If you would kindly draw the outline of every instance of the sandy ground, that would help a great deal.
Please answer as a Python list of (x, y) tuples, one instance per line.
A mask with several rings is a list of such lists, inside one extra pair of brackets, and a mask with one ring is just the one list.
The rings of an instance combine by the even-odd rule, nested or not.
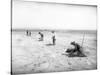
[(84, 50), (83, 52), (84, 52), (87, 57), (70, 57), (63, 55), (63, 54), (69, 46), (71, 41), (75, 41), (79, 43), (80, 45), (82, 42), (83, 34), (63, 33), (57, 32), (56, 35), (56, 44), (55, 46), (47, 45), (51, 43), (51, 33), (49, 32), (44, 32), (44, 37), (45, 35), (44, 41), (38, 41), (39, 35), (38, 36), (37, 32), (33, 32), (31, 37), (27, 36), (26, 36), (24, 32), (12, 32), (12, 71), (14, 74), (18, 74), (35, 73), (53, 72), (69, 71), (84, 70), (92, 70), (97, 68), (97, 59), (96, 54), (97, 56), (96, 41), (96, 34), (85, 34), (85, 38), (83, 46)]

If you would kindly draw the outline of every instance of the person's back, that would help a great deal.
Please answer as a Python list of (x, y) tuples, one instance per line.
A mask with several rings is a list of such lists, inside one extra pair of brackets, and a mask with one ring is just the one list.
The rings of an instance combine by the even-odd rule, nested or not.
[(75, 48), (74, 49), (74, 53), (76, 51), (80, 51), (80, 47), (81, 48), (79, 44), (74, 42), (71, 42), (71, 46), (72, 44)]
[(74, 47), (75, 45), (75, 51), (79, 51), (80, 53), (80, 45), (76, 43), (75, 43)]

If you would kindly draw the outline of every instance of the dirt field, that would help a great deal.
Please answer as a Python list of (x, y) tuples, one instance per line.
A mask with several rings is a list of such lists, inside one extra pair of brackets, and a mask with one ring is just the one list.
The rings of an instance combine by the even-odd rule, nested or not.
[(96, 38), (96, 34), (92, 33), (86, 33), (85, 36), (83, 45), (84, 51), (83, 50), (84, 54), (88, 57), (70, 57), (63, 55), (63, 54), (69, 46), (71, 41), (75, 41), (80, 44), (82, 43), (83, 34), (82, 33), (66, 32), (56, 32), (56, 44), (55, 46), (49, 45), (47, 45), (51, 43), (51, 32), (47, 31), (44, 31), (44, 41), (38, 41), (39, 36), (38, 33), (39, 32), (33, 31), (31, 37), (25, 35), (25, 32), (12, 32), (12, 72), (15, 74), (19, 74), (36, 73), (54, 72), (69, 71), (86, 70), (92, 70), (97, 68), (97, 59), (96, 54), (97, 56), (96, 42), (97, 42)]

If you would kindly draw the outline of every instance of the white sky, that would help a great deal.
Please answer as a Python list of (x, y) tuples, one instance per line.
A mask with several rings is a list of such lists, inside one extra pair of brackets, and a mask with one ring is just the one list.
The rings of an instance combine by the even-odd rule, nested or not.
[(97, 13), (97, 8), (94, 6), (85, 6), (71, 5), (63, 4), (47, 3), (34, 2), (30, 1), (32, 2), (24, 1), (14, 1), (13, 4), (13, 11), (12, 20), (13, 18), (12, 23), (12, 28), (23, 28), (38, 29), (38, 28), (41, 29), (71, 29), (78, 30), (76, 29), (81, 30), (95, 30), (96, 28), (96, 24), (97, 18), (96, 20), (97, 16), (96, 17)]

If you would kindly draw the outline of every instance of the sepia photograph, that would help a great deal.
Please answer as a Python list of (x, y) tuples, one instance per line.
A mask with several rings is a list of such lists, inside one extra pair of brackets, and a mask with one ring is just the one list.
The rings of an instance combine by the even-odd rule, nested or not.
[(95, 5), (90, 5), (72, 4), (64, 3), (48, 2), (32, 1), (24, 0), (12, 0), (12, 14), (11, 36), (11, 74), (15, 75), (18, 74), (18, 75), (23, 74), (30, 74), (41, 73), (60, 72), (78, 71), (87, 70), (96, 70), (97, 68), (97, 6)]

